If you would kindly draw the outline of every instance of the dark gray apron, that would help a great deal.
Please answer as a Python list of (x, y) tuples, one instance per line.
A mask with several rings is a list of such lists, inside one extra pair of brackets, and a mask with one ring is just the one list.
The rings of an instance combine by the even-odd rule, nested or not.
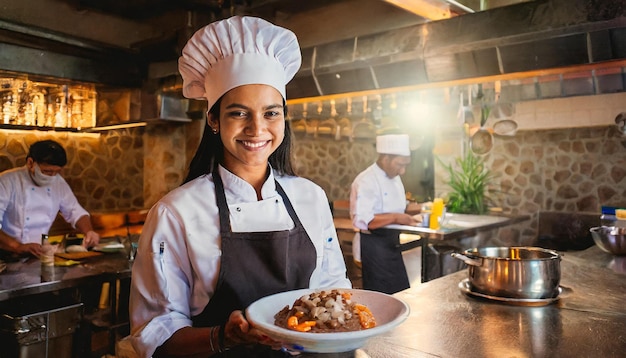
[[(250, 232), (240, 233), (231, 231), (228, 207), (221, 178), (216, 168), (212, 174), (215, 185), (216, 199), (219, 211), (221, 243), (221, 261), (219, 277), (214, 294), (201, 314), (192, 318), (194, 327), (205, 327), (221, 325), (227, 322), (231, 312), (235, 310), (243, 310), (250, 304), (258, 299), (275, 293), (304, 288), (308, 288), (311, 275), (316, 265), (316, 250), (293, 208), (286, 194), (276, 180), (276, 188), (283, 201), (288, 212), (295, 225), (293, 229), (273, 232)], [(267, 346), (257, 345), (252, 347), (237, 347), (214, 357), (283, 357), (285, 353), (272, 350)]]
[(362, 275), (363, 289), (378, 291), (383, 293), (392, 294), (401, 291), (410, 287), (409, 281), (405, 266), (402, 257), (401, 246), (399, 242), (399, 232), (396, 230), (382, 229), (378, 229), (367, 232), (361, 231), (360, 236)]

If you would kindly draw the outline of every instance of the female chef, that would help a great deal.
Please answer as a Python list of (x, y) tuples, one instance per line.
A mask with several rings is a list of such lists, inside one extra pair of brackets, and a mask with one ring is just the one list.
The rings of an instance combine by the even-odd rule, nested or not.
[(185, 97), (206, 99), (210, 108), (203, 138), (191, 165), (186, 183), (165, 196), (150, 210), (139, 244), (139, 251), (133, 266), (130, 303), (131, 319), (131, 344), (141, 357), (156, 356), (212, 355), (246, 357), (283, 355), (280, 351), (269, 349), (278, 345), (250, 326), (242, 312), (253, 301), (274, 293), (301, 288), (350, 287), (326, 195), (320, 187), (308, 180), (294, 175), (291, 160), (291, 132), (286, 121), (285, 88), (301, 64), (300, 48), (295, 35), (290, 31), (254, 17), (233, 17), (209, 25), (196, 32), (186, 45), (179, 61)]

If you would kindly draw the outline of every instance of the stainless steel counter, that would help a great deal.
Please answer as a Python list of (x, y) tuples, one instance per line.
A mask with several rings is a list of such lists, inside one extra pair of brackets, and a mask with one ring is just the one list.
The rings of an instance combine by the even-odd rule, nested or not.
[(562, 292), (555, 303), (540, 307), (517, 306), (471, 297), (460, 290), (459, 283), (467, 277), (466, 270), (436, 279), (395, 295), (411, 305), (410, 318), (389, 334), (371, 339), (362, 351), (373, 358), (412, 357), (622, 357), (626, 351), (626, 272), (615, 263), (622, 259), (600, 251), (595, 245), (582, 252), (567, 252), (563, 253), (561, 282)]
[[(21, 356), (53, 357), (59, 356), (86, 357), (95, 354), (114, 353), (115, 333), (124, 331), (128, 325), (128, 288), (130, 281), (132, 263), (127, 259), (125, 252), (114, 252), (80, 260), (80, 264), (72, 266), (42, 266), (40, 259), (32, 258), (7, 263), (7, 269), (0, 274), (0, 312), (1, 316), (0, 339), (3, 343), (3, 352), (0, 356), (14, 357)], [(103, 340), (102, 335), (98, 336), (95, 332), (108, 332), (107, 340)], [(107, 286), (109, 291), (103, 291)]]
[(507, 216), (481, 215), (455, 214), (448, 213), (445, 217), (444, 223), (440, 229), (435, 230), (425, 227), (402, 225), (389, 225), (384, 228), (394, 229), (401, 232), (417, 234), (430, 240), (451, 240), (475, 235), (477, 232), (495, 229), (519, 223), (530, 219), (529, 215)]
[(0, 302), (29, 295), (56, 291), (61, 289), (75, 287), (89, 281), (97, 280), (110, 281), (119, 278), (130, 277), (131, 264), (123, 253), (108, 253), (100, 256), (81, 260), (81, 264), (67, 267), (61, 267), (57, 266), (49, 267), (42, 266), (39, 260), (35, 258), (25, 259), (20, 261), (7, 263), (7, 269), (0, 274)]
[[(477, 235), (481, 233), (497, 232), (497, 229), (526, 221), (530, 219), (529, 215), (509, 216), (479, 215), (457, 214), (446, 214), (446, 218), (441, 228), (436, 230), (425, 227), (402, 225), (389, 225), (384, 227), (387, 229), (397, 230), (399, 234), (411, 234), (414, 236), (419, 235), (419, 239), (401, 244), (402, 251), (409, 250), (419, 246), (421, 248), (421, 282), (426, 282), (434, 278), (441, 276), (443, 262), (432, 262), (433, 258), (428, 254), (428, 250), (429, 245), (446, 245), (455, 241), (473, 237), (478, 237)], [(481, 242), (480, 246), (486, 245), (479, 239), (477, 240)], [(439, 267), (439, 269), (432, 270), (433, 267)]]

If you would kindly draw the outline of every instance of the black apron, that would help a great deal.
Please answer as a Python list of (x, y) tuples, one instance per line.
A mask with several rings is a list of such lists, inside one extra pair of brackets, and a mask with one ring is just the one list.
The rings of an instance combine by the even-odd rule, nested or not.
[(399, 240), (399, 232), (396, 230), (384, 229), (378, 229), (368, 232), (361, 231), (360, 235), (361, 255), (362, 275), (363, 289), (378, 291), (383, 293), (392, 294), (401, 291), (410, 287), (409, 281), (405, 266), (402, 257), (401, 246)]
[[(221, 178), (216, 168), (212, 174), (215, 185), (216, 200), (219, 211), (221, 243), (221, 264), (216, 290), (202, 313), (192, 318), (194, 327), (210, 327), (224, 324), (233, 310), (243, 310), (250, 304), (260, 298), (276, 293), (297, 289), (308, 288), (311, 275), (316, 266), (316, 250), (293, 208), (286, 194), (276, 180), (276, 187), (294, 224), (294, 228), (290, 230), (267, 232), (232, 232), (230, 223), (228, 207)], [(284, 357), (287, 353), (271, 350), (268, 346), (257, 345), (253, 347), (241, 346), (212, 357)]]

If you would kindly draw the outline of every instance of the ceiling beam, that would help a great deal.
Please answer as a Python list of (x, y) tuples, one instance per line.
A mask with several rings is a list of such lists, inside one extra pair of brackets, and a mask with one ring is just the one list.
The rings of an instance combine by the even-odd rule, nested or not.
[(445, 1), (435, 0), (383, 0), (386, 2), (410, 12), (430, 20), (433, 21), (447, 19), (452, 17), (449, 4)]
[(278, 16), (274, 20), (276, 24), (290, 29), (297, 35), (300, 46), (304, 48), (351, 38), (370, 35), (393, 29), (411, 26), (425, 22), (424, 18), (403, 10), (384, 1), (378, 0), (347, 0), (337, 2), (330, 5), (304, 12), (292, 14), (284, 17)]
[(3, 1), (0, 7), (2, 19), (18, 24), (49, 30), (56, 33), (63, 34), (96, 42), (108, 44), (122, 48), (131, 49), (135, 43), (163, 36), (163, 30), (141, 23), (101, 13), (76, 9), (66, 3), (54, 0), (30, 0), (28, 1)]

